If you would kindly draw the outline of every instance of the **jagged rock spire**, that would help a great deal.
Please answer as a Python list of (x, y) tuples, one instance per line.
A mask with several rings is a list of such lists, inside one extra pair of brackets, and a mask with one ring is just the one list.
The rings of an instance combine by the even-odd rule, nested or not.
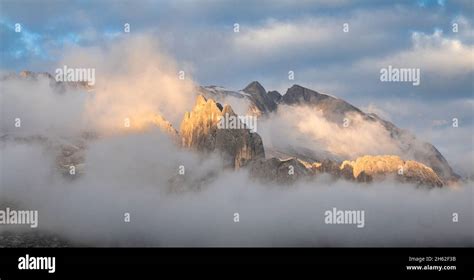
[(223, 106), (211, 99), (207, 99), (202, 96), (197, 96), (196, 104), (191, 112), (187, 112), (184, 117), (180, 127), (180, 133), (182, 140), (182, 145), (188, 148), (192, 148), (202, 152), (211, 152), (216, 151), (220, 153), (224, 159), (226, 165), (234, 168), (238, 168), (257, 158), (264, 158), (264, 152), (263, 143), (260, 136), (256, 133), (251, 133), (249, 129), (222, 129), (218, 127), (218, 123), (226, 114), (236, 116), (230, 105)]

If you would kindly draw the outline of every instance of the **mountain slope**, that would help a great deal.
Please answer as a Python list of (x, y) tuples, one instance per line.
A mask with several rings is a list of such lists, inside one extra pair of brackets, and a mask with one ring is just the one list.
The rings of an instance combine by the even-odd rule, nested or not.
[(460, 177), (452, 169), (446, 160), (438, 150), (431, 144), (419, 140), (410, 132), (399, 128), (392, 123), (382, 119), (374, 114), (366, 114), (354, 106), (340, 99), (313, 91), (297, 85), (293, 85), (282, 98), (280, 104), (296, 106), (310, 106), (316, 110), (320, 110), (328, 120), (339, 124), (343, 123), (345, 117), (349, 114), (353, 114), (360, 115), (366, 122), (375, 122), (380, 124), (389, 132), (392, 139), (397, 142), (403, 153), (412, 155), (413, 159), (425, 164), (430, 167), (443, 178), (448, 181), (457, 181)]
[[(359, 166), (383, 166), (389, 161), (388, 166), (402, 166), (411, 170), (404, 175), (405, 180), (435, 186), (443, 185), (459, 179), (440, 152), (431, 144), (418, 140), (413, 134), (396, 126), (374, 114), (368, 114), (341, 99), (311, 90), (298, 85), (291, 86), (283, 96), (275, 91), (267, 92), (259, 82), (252, 82), (242, 90), (234, 91), (214, 86), (198, 88), (196, 104), (191, 112), (186, 113), (181, 123), (180, 131), (175, 130), (165, 118), (158, 114), (152, 116), (149, 120), (148, 126), (157, 128), (169, 135), (183, 146), (203, 152), (218, 152), (223, 157), (226, 167), (239, 168), (254, 163), (252, 172), (259, 174), (263, 177), (272, 174), (281, 179), (286, 180), (285, 170), (291, 165), (295, 170), (295, 174), (309, 175), (315, 172), (328, 173), (340, 178), (361, 181), (368, 181), (380, 176), (377, 172), (373, 173), (370, 168), (366, 170)], [(368, 154), (345, 156), (337, 155), (322, 142), (307, 146), (302, 145), (299, 141), (307, 135), (302, 134), (286, 147), (264, 146), (261, 136), (247, 128), (218, 128), (218, 122), (223, 116), (238, 117), (230, 105), (222, 106), (218, 100), (233, 100), (244, 101), (245, 107), (243, 111), (255, 116), (260, 116), (263, 121), (272, 120), (284, 110), (296, 109), (290, 113), (301, 112), (297, 119), (307, 123), (306, 117), (314, 111), (322, 114), (324, 119), (334, 124), (325, 136), (332, 138), (340, 135), (351, 144), (354, 138), (358, 138), (359, 130), (355, 125), (355, 133), (346, 134), (346, 130), (337, 128), (342, 127), (345, 119), (356, 116), (365, 123), (377, 124), (390, 136), (383, 141), (394, 142), (400, 150), (400, 154), (374, 150), (374, 147), (383, 144), (377, 137), (370, 137)], [(57, 159), (59, 167), (66, 171), (71, 165), (83, 168), (85, 143), (95, 138), (85, 137), (91, 133), (83, 131), (78, 139), (73, 139), (64, 145), (54, 145), (58, 153)], [(50, 81), (49, 86), (55, 89), (61, 86), (47, 73), (35, 73), (27, 71), (3, 77), (3, 81), (11, 79), (32, 83), (42, 80)], [(10, 135), (2, 130), (1, 141), (35, 141), (37, 137), (48, 139), (48, 135), (30, 135), (26, 137)], [(276, 130), (284, 132), (279, 137), (285, 142), (287, 135), (302, 133), (283, 126), (286, 119), (276, 119)], [(63, 84), (68, 89), (84, 86), (81, 84)], [(393, 173), (394, 169), (382, 167), (382, 174)], [(321, 129), (317, 119), (310, 119), (310, 122), (316, 121), (315, 130)], [(385, 154), (394, 155), (386, 159)]]
[(238, 91), (229, 90), (218, 86), (202, 86), (197, 89), (197, 93), (207, 98), (210, 98), (221, 103), (231, 102), (227, 99), (232, 98), (243, 100), (248, 103), (247, 113), (254, 116), (261, 116), (267, 114), (276, 110), (278, 106), (276, 99), (279, 99), (275, 93), (269, 95), (261, 84), (257, 81), (253, 81), (242, 90)]
[[(374, 114), (366, 113), (354, 106), (344, 100), (297, 85), (290, 87), (284, 95), (280, 95), (277, 91), (270, 91), (265, 94), (263, 86), (257, 82), (252, 82), (241, 91), (234, 91), (218, 87), (201, 87), (200, 90), (206, 96), (220, 100), (225, 100), (229, 97), (234, 97), (248, 102), (248, 113), (254, 115), (271, 117), (270, 113), (284, 110), (283, 106), (290, 106), (297, 107), (302, 106), (311, 108), (315, 112), (321, 112), (324, 118), (328, 121), (342, 127), (345, 121), (355, 117), (368, 124), (377, 124), (384, 128), (394, 144), (399, 148), (400, 152), (398, 155), (404, 158), (418, 161), (428, 166), (447, 182), (460, 180), (460, 176), (456, 174), (441, 153), (431, 144), (420, 140), (412, 133), (398, 127)], [(320, 151), (316, 157), (313, 152), (306, 147), (292, 146), (286, 147), (265, 147), (271, 156), (282, 155), (320, 161), (326, 158), (333, 160), (337, 159), (336, 155), (327, 154), (322, 156)], [(392, 154), (388, 150), (387, 153)]]

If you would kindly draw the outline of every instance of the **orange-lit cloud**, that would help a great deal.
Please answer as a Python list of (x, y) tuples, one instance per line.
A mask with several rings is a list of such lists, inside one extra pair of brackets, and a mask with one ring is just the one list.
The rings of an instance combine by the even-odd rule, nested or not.
[(89, 47), (73, 47), (68, 50), (61, 63), (70, 67), (96, 68), (96, 86), (86, 104), (85, 113), (86, 122), (104, 132), (117, 132), (125, 129), (140, 130), (155, 122), (157, 115), (161, 115), (176, 127), (186, 110), (192, 107), (194, 100), (193, 90), (195, 85), (186, 72), (183, 79), (179, 79), (180, 70), (175, 61), (162, 52), (154, 39), (146, 35), (132, 37), (120, 38), (103, 48)]

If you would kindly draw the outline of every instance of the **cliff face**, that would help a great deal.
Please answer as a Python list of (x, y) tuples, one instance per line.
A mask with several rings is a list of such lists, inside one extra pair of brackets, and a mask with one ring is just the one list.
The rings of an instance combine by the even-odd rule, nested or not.
[[(198, 92), (203, 95), (218, 101), (229, 101), (228, 96), (236, 100), (243, 100), (248, 103), (247, 112), (256, 116), (271, 117), (271, 113), (280, 110), (282, 105), (289, 106), (305, 106), (317, 111), (321, 112), (325, 119), (336, 124), (341, 125), (348, 114), (360, 117), (364, 122), (371, 123), (377, 123), (384, 127), (392, 139), (394, 144), (402, 151), (397, 155), (407, 159), (412, 159), (425, 165), (431, 168), (446, 182), (455, 182), (460, 179), (443, 156), (432, 144), (424, 142), (416, 138), (414, 134), (408, 131), (402, 129), (374, 114), (364, 112), (355, 106), (339, 98), (326, 94), (321, 93), (298, 85), (294, 85), (287, 90), (283, 95), (275, 91), (266, 92), (263, 86), (257, 82), (252, 82), (242, 90), (238, 91), (233, 91), (220, 87), (212, 86), (199, 88)], [(301, 158), (312, 161), (322, 161), (326, 159), (332, 160), (337, 159), (332, 154), (324, 155), (312, 156), (313, 152), (309, 151), (300, 152), (305, 148), (294, 144), (294, 146), (280, 147), (266, 147), (267, 153), (277, 157), (284, 154), (287, 157), (294, 157)], [(327, 151), (318, 151), (319, 153), (330, 153)], [(392, 154), (392, 151), (386, 151), (386, 153)], [(345, 158), (338, 158), (339, 161)]]
[(390, 122), (385, 120), (374, 114), (366, 114), (356, 107), (341, 99), (329, 95), (323, 94), (317, 92), (298, 85), (293, 85), (283, 96), (279, 103), (294, 106), (309, 106), (315, 110), (321, 111), (327, 120), (337, 123), (341, 123), (346, 114), (352, 114), (359, 115), (364, 121), (380, 123), (389, 133), (394, 142), (402, 149), (404, 153), (413, 155), (413, 159), (430, 167), (444, 180), (449, 181), (455, 181), (460, 178), (452, 169), (446, 160), (442, 155), (434, 146), (429, 143), (424, 142), (418, 139), (411, 133), (405, 130), (399, 128)]
[(392, 176), (401, 181), (435, 187), (440, 187), (444, 185), (444, 183), (440, 177), (429, 167), (419, 162), (410, 160), (405, 161), (397, 156), (382, 155), (384, 156), (365, 156), (358, 158), (354, 161), (344, 161), (341, 166), (341, 168), (346, 167), (352, 168), (354, 178), (358, 178), (362, 172), (363, 173), (375, 179), (384, 179), (388, 176)]
[(213, 151), (215, 147), (215, 138), (216, 138), (218, 118), (222, 116), (222, 107), (217, 103), (210, 99), (208, 100), (202, 96), (198, 96), (194, 107), (191, 112), (186, 112), (180, 126), (180, 134), (182, 142), (182, 146), (187, 147), (192, 147), (199, 151)]
[(386, 179), (391, 176), (399, 181), (434, 187), (444, 186), (444, 182), (431, 168), (419, 162), (410, 160), (406, 161), (397, 156), (364, 156), (352, 161), (339, 162), (327, 159), (320, 162), (305, 161), (294, 157), (286, 159), (273, 158), (265, 159), (265, 155), (262, 140), (257, 133), (251, 133), (249, 129), (236, 129), (220, 128), (218, 124), (222, 117), (237, 116), (229, 105), (223, 106), (212, 99), (207, 99), (200, 94), (192, 111), (185, 114), (180, 129), (180, 134), (182, 146), (204, 152), (218, 152), (224, 160), (226, 167), (239, 168), (247, 165), (252, 177), (281, 184), (288, 184), (300, 179), (323, 174), (329, 174), (334, 178), (362, 182), (368, 182)]
[(217, 125), (221, 119), (225, 117), (237, 117), (229, 105), (223, 106), (211, 99), (207, 99), (200, 95), (197, 98), (196, 103), (192, 111), (185, 114), (180, 126), (180, 133), (182, 146), (195, 149), (202, 152), (209, 152), (216, 151), (221, 154), (227, 167), (239, 168), (245, 165), (252, 160), (265, 157), (262, 139), (257, 133), (253, 133), (247, 128), (240, 129), (232, 128), (221, 128)]
[(440, 177), (430, 168), (423, 164), (415, 161), (405, 161), (396, 156), (385, 155), (381, 156), (365, 156), (358, 158), (354, 161), (345, 161), (340, 164), (334, 161), (329, 160), (325, 160), (321, 162), (308, 162), (295, 158), (291, 158), (283, 160), (277, 158), (261, 159), (252, 163), (250, 170), (252, 177), (266, 181), (282, 184), (289, 184), (298, 180), (306, 178), (306, 179), (323, 174), (327, 174), (336, 179), (344, 179), (350, 181), (363, 182), (367, 183), (381, 181), (392, 178), (400, 182), (414, 184), (419, 186), (436, 187), (441, 187), (445, 184)]
[(273, 111), (277, 109), (277, 105), (273, 98), (269, 95), (268, 95), (266, 91), (260, 83), (255, 81), (246, 86), (242, 91), (245, 93), (249, 94), (248, 97), (250, 100), (253, 107), (251, 110), (255, 112), (259, 112), (260, 116), (263, 113), (268, 113)]

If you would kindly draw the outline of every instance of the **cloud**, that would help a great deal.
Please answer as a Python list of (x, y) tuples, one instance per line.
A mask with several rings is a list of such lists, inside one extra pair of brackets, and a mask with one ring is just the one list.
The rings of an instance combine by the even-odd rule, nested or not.
[[(287, 86), (284, 82), (290, 69), (295, 71), (298, 83), (324, 86), (323, 90), (343, 90), (346, 86), (369, 77), (350, 72), (351, 68), (365, 58), (377, 59), (397, 54), (411, 47), (410, 31), (427, 34), (437, 27), (445, 30), (445, 37), (453, 21), (460, 22), (460, 33), (448, 35), (467, 45), (472, 23), (464, 12), (472, 5), (459, 1), (450, 1), (443, 7), (436, 5), (421, 8), (411, 1), (401, 1), (396, 4), (377, 1), (366, 1), (355, 4), (349, 1), (303, 1), (296, 3), (284, 0), (254, 3), (250, 1), (205, 1), (198, 4), (186, 0), (177, 4), (170, 1), (160, 1), (160, 3), (142, 2), (131, 10), (129, 4), (104, 1), (94, 3), (95, 9), (85, 10), (81, 2), (73, 2), (67, 6), (51, 2), (46, 10), (39, 5), (31, 9), (43, 11), (33, 17), (29, 15), (15, 3), (2, 3), (4, 17), (11, 22), (21, 21), (28, 30), (42, 35), (42, 40), (37, 43), (47, 53), (54, 53), (50, 57), (55, 64), (56, 51), (61, 51), (64, 46), (71, 43), (89, 46), (107, 44), (110, 34), (122, 34), (124, 22), (130, 22), (133, 34), (150, 32), (160, 39), (161, 47), (173, 55), (180, 64), (195, 70), (193, 76), (200, 84), (217, 84), (237, 88), (256, 78), (273, 89), (282, 89)], [(19, 69), (35, 66), (35, 70), (44, 70), (39, 67), (52, 62), (36, 57), (8, 62), (9, 69)], [(362, 96), (372, 86), (369, 78), (357, 94)], [(241, 32), (236, 34), (232, 31), (234, 22), (241, 24)], [(350, 32), (342, 33), (342, 25), (347, 22), (350, 26)], [(455, 92), (466, 89), (466, 83), (458, 84)], [(346, 90), (334, 94), (347, 94)], [(337, 71), (337, 80), (332, 70)]]
[[(63, 65), (96, 69), (96, 89), (94, 93), (68, 91), (61, 95), (51, 90), (47, 78), (36, 82), (2, 81), (2, 134), (30, 137), (29, 141), (1, 141), (1, 204), (40, 210), (40, 230), (57, 233), (75, 242), (97, 245), (195, 245), (251, 245), (264, 246), (287, 245), (322, 246), (472, 246), (472, 181), (458, 190), (442, 188), (429, 191), (391, 182), (364, 186), (321, 177), (309, 183), (297, 184), (288, 189), (256, 183), (244, 171), (230, 172), (220, 170), (219, 158), (203, 157), (179, 149), (157, 129), (124, 133), (107, 133), (85, 145), (86, 174), (75, 179), (65, 178), (56, 170), (57, 142), (68, 142), (86, 129), (114, 132), (127, 117), (139, 128), (155, 114), (161, 114), (177, 126), (184, 112), (192, 108), (194, 81), (240, 87), (257, 78), (270, 89), (282, 89), (296, 83), (343, 97), (352, 103), (382, 110), (401, 127), (406, 126), (423, 138), (434, 142), (458, 170), (472, 175), (472, 64), (472, 23), (468, 16), (473, 7), (468, 1), (421, 7), (407, 1), (397, 5), (370, 1), (357, 5), (343, 1), (304, 1), (296, 3), (284, 0), (276, 2), (207, 1), (203, 3), (162, 1), (158, 3), (141, 2), (139, 6), (102, 0), (87, 8), (83, 2), (59, 3), (32, 3), (27, 10), (16, 2), (1, 2), (0, 14), (8, 23), (21, 22), (29, 34), (41, 34), (23, 39), (2, 24), (2, 70), (25, 68), (52, 72)], [(277, 146), (298, 143), (317, 151), (326, 149), (351, 158), (357, 154), (397, 150), (379, 127), (362, 125), (357, 129), (343, 130), (324, 121), (317, 113), (288, 108), (271, 120), (258, 125), (265, 143)], [(390, 63), (422, 68), (422, 85), (416, 88), (380, 83), (378, 70)], [(324, 225), (322, 212), (333, 208), (366, 210), (366, 228), (359, 230), (349, 227)], [(447, 127), (431, 128), (432, 120), (449, 120), (458, 113), (461, 125), (455, 133)], [(182, 180), (175, 178), (179, 164), (186, 166), (186, 177)], [(460, 32), (454, 35), (449, 32), (453, 21), (460, 22)], [(132, 34), (121, 34), (124, 22), (131, 22)], [(131, 212), (132, 224), (123, 223), (123, 212)], [(12, 126), (16, 117), (22, 118), (22, 128), (15, 130)], [(287, 81), (288, 70), (295, 70), (296, 81)], [(179, 70), (186, 70), (186, 81), (177, 80)], [(452, 212), (460, 213), (460, 223), (452, 223)], [(194, 191), (170, 193), (171, 186)], [(241, 213), (241, 223), (233, 223), (234, 212)], [(242, 26), (237, 35), (231, 28), (236, 21)], [(341, 31), (344, 22), (351, 24), (349, 34)], [(7, 54), (26, 51), (20, 60)], [(45, 143), (34, 139), (39, 135), (49, 139)], [(445, 31), (432, 31), (436, 27)]]
[[(135, 37), (119, 38), (103, 47), (88, 47), (72, 46), (62, 53), (62, 58), (56, 67), (62, 69), (65, 64), (69, 68), (79, 68), (94, 69), (96, 74), (94, 91), (90, 93), (80, 89), (60, 94), (49, 86), (52, 81), (45, 77), (40, 77), (38, 82), (9, 79), (2, 81), (2, 102), (5, 107), (3, 132), (18, 135), (69, 136), (56, 134), (68, 131), (93, 131), (102, 134), (126, 130), (124, 125), (126, 118), (130, 124), (130, 129), (142, 129), (150, 124), (159, 115), (170, 121), (175, 127), (179, 127), (179, 123), (185, 112), (191, 108), (195, 98), (194, 91), (195, 86), (188, 71), (183, 81), (179, 79), (179, 71), (174, 60), (164, 53), (150, 36), (141, 35)], [(21, 129), (15, 129), (13, 121), (19, 117), (23, 123)]]
[(382, 109), (378, 106), (373, 103), (369, 103), (366, 107), (361, 107), (360, 109), (363, 111), (371, 114), (375, 114), (385, 120), (390, 121), (391, 121), (391, 115), (387, 112)]
[[(76, 244), (95, 246), (378, 246), (472, 246), (472, 183), (457, 190), (445, 188), (429, 190), (388, 182), (381, 184), (361, 185), (342, 181), (334, 182), (323, 176), (311, 182), (294, 184), (291, 188), (281, 188), (270, 185), (263, 185), (249, 179), (247, 173), (243, 170), (236, 172), (220, 172), (214, 177), (209, 177), (200, 190), (177, 193), (167, 192), (167, 179), (175, 175), (177, 171), (176, 164), (184, 164), (189, 175), (196, 172), (204, 174), (214, 169), (213, 159), (198, 160), (196, 156), (177, 150), (159, 134), (149, 133), (137, 135), (118, 135), (92, 143), (87, 153), (87, 171), (84, 176), (71, 180), (51, 171), (54, 159), (39, 145), (9, 143), (1, 146), (3, 169), (2, 200), (15, 201), (14, 205), (3, 202), (2, 207), (10, 206), (20, 209), (35, 209), (39, 211), (39, 231), (56, 234)], [(333, 208), (344, 210), (365, 210), (365, 227), (361, 229), (348, 225), (328, 225), (324, 223), (324, 212)], [(458, 223), (452, 223), (453, 212), (458, 213), (460, 218)], [(124, 213), (130, 213), (131, 223), (124, 223)], [(234, 223), (234, 213), (240, 213), (240, 223)], [(190, 187), (199, 182), (199, 176), (191, 179)], [(21, 228), (10, 227), (15, 232), (23, 232)]]
[[(53, 138), (74, 136), (83, 128), (83, 114), (87, 101), (87, 97), (83, 92), (77, 91), (72, 91), (65, 94), (60, 94), (50, 86), (50, 80), (45, 77), (39, 77), (38, 81), (10, 79), (4, 80), (0, 83), (2, 108), (1, 135), (13, 135), (21, 137), (29, 137), (41, 135)], [(15, 127), (18, 118), (20, 127)]]
[[(317, 86), (321, 84), (330, 90), (335, 90), (330, 93), (343, 98), (352, 103), (359, 106), (366, 106), (366, 102), (381, 102), (385, 99), (400, 98), (414, 100), (424, 98), (450, 100), (468, 98), (472, 93), (472, 78), (474, 74), (471, 61), (474, 54), (474, 46), (447, 36), (439, 30), (428, 34), (417, 32), (412, 32), (411, 44), (409, 48), (393, 52), (377, 57), (367, 57), (354, 61), (350, 64), (345, 63), (339, 64), (335, 63), (323, 68), (317, 66), (305, 68), (301, 70), (295, 70), (295, 81), (280, 82), (281, 87), (289, 86), (294, 83), (312, 86)], [(421, 77), (419, 86), (414, 87), (411, 83), (386, 83), (380, 82), (380, 69), (390, 66), (404, 68), (420, 68)]]
[[(259, 126), (259, 131), (262, 135), (263, 140), (266, 147), (271, 147), (285, 151), (290, 147), (301, 147), (313, 151), (322, 158), (325, 153), (329, 152), (330, 154), (338, 156), (338, 159), (354, 159), (360, 156), (367, 155), (394, 154), (402, 154), (400, 147), (394, 142), (389, 133), (381, 124), (374, 122), (368, 122), (364, 120), (358, 115), (346, 115), (347, 123), (347, 127), (327, 120), (320, 111), (316, 111), (310, 107), (280, 106), (276, 114), (267, 119), (260, 121)], [(373, 144), (378, 142), (378, 146)]]
[(89, 122), (94, 123), (101, 129), (112, 130), (116, 128), (123, 127), (124, 119), (128, 118), (132, 128), (142, 128), (158, 114), (163, 116), (170, 121), (177, 127), (185, 111), (191, 107), (194, 101), (194, 84), (189, 72), (185, 73), (184, 80), (179, 79), (179, 70), (175, 61), (162, 51), (156, 41), (148, 35), (127, 37), (120, 37), (102, 48), (92, 47), (72, 47), (66, 51), (58, 67), (65, 64), (69, 67), (88, 68), (96, 68), (96, 84), (93, 95), (88, 101), (85, 113)]
[[(468, 246), (472, 244), (472, 221), (471, 217), (472, 183), (457, 189), (435, 189), (430, 191), (388, 181), (382, 184), (362, 185), (340, 181), (333, 182), (324, 176), (286, 188), (258, 183), (249, 178), (245, 169), (237, 172), (222, 170), (220, 161), (217, 157), (202, 156), (177, 148), (173, 142), (157, 128), (145, 131), (103, 135), (97, 139), (87, 141), (84, 152), (85, 163), (84, 174), (73, 179), (61, 174), (57, 169), (58, 146), (33, 139), (29, 141), (2, 141), (0, 166), (2, 182), (1, 207), (39, 210), (39, 231), (55, 234), (76, 244), (99, 246), (446, 246)], [(44, 90), (47, 85), (45, 79), (34, 82), (22, 81), (20, 85), (6, 83), (4, 91), (11, 101), (11, 112), (28, 112), (38, 119), (39, 125), (24, 128), (29, 135), (39, 134), (52, 140), (79, 132), (83, 127), (71, 124), (60, 115), (82, 116), (81, 106), (86, 106), (95, 96), (85, 92), (68, 91), (62, 95)], [(368, 145), (373, 139), (364, 138), (362, 131), (377, 130), (376, 127), (364, 126), (359, 130), (329, 139), (329, 131), (337, 128), (326, 123), (316, 114), (286, 108), (285, 113), (271, 126), (265, 126), (277, 137), (269, 138), (262, 132), (264, 141), (286, 137), (287, 142), (300, 139), (287, 139), (297, 130), (308, 136), (309, 144), (325, 146), (341, 153), (353, 153), (346, 147), (350, 141)], [(359, 229), (349, 226), (331, 226), (324, 224), (324, 212), (334, 207), (345, 210), (365, 210), (365, 228)], [(117, 68), (104, 64), (97, 73), (107, 73), (103, 77), (120, 77), (125, 80), (111, 82), (135, 84), (135, 71), (144, 67)], [(103, 52), (88, 50), (85, 56), (78, 50), (76, 60), (64, 60), (69, 63), (82, 62), (81, 66), (86, 66)], [(137, 44), (137, 61), (144, 62), (141, 53), (148, 54), (146, 44)], [(36, 129), (55, 121), (55, 133)], [(121, 51), (111, 48), (110, 53), (126, 60), (128, 56)], [(452, 222), (453, 211), (464, 217), (457, 225)], [(180, 164), (185, 167), (185, 177), (177, 177)], [(131, 213), (131, 223), (124, 223), (124, 213)], [(45, 103), (29, 97), (44, 94)], [(235, 212), (240, 213), (240, 222), (235, 224), (233, 220)], [(41, 120), (40, 109), (51, 115)], [(12, 227), (8, 229), (18, 233), (25, 229)], [(167, 77), (168, 73), (155, 71), (150, 72)], [(86, 101), (76, 96), (86, 96)], [(266, 128), (259, 123), (259, 130)], [(96, 95), (104, 93), (98, 89)], [(413, 238), (422, 235), (423, 239)]]
[(442, 78), (448, 80), (454, 77), (462, 78), (464, 77), (468, 78), (473, 73), (472, 64), (474, 57), (474, 45), (467, 45), (456, 39), (446, 38), (441, 30), (436, 30), (431, 34), (427, 34), (420, 32), (412, 32), (412, 48), (376, 61), (371, 60), (361, 63), (368, 64), (367, 67), (383, 67), (387, 65), (396, 65), (400, 67), (413, 67), (420, 68), (423, 74), (434, 75), (438, 78)]
[[(403, 128), (408, 130), (417, 135), (418, 139), (434, 144), (447, 160), (456, 172), (464, 176), (471, 176), (474, 172), (473, 168), (474, 164), (472, 129), (474, 124), (472, 115), (474, 100), (471, 98), (447, 100), (432, 100), (429, 102), (423, 99), (411, 99), (409, 100), (396, 98), (377, 101), (377, 108), (389, 116), (389, 120), (396, 124), (402, 123), (405, 124)], [(458, 127), (453, 127), (453, 118), (457, 119)]]

